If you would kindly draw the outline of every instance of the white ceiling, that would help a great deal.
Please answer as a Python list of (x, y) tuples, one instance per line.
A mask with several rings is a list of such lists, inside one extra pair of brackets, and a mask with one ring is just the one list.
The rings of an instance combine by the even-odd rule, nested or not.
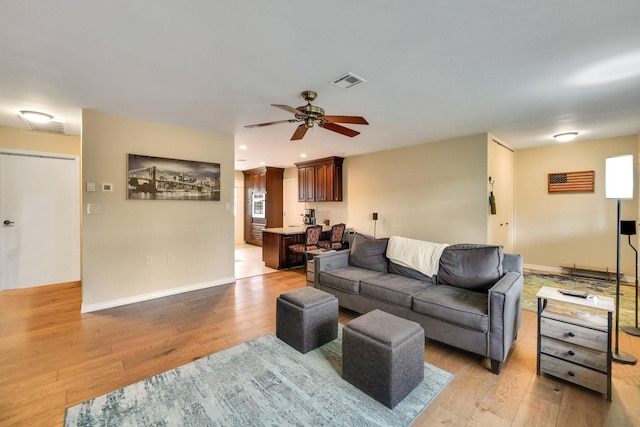
[[(551, 144), (554, 133), (579, 131), (578, 141), (640, 133), (640, 0), (472, 0), (336, 1), (310, 2), (302, 0), (240, 1), (204, 0), (124, 0), (4, 1), (0, 9), (0, 125), (25, 129), (16, 112), (23, 109), (43, 111), (66, 123), (69, 133), (79, 134), (83, 108), (235, 136), (236, 170), (257, 167), (262, 162), (277, 167), (292, 167), (303, 151), (311, 159), (333, 155), (346, 156), (485, 132), (491, 133), (516, 149)], [(331, 115), (363, 115), (371, 125), (345, 125), (362, 132), (353, 139), (316, 127), (299, 142), (289, 140), (298, 123), (247, 129), (243, 125), (293, 118), (290, 114), (269, 104), (305, 105), (299, 93), (305, 89), (319, 92), (315, 103)], [(368, 81), (346, 90), (333, 86), (328, 81), (350, 71)], [(621, 63), (622, 74), (613, 68)]]

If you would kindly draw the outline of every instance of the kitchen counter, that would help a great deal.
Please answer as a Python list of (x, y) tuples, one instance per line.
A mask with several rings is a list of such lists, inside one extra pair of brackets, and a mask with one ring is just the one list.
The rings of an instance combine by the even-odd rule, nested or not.
[[(304, 243), (305, 233), (307, 226), (285, 226), (287, 227), (265, 228), (262, 235), (262, 250), (263, 252), (262, 259), (267, 267), (278, 269), (288, 268), (288, 247), (293, 244), (298, 243)], [(323, 225), (323, 229), (320, 240), (328, 240), (330, 237), (331, 226)], [(303, 265), (304, 260), (300, 258), (293, 266)]]
[[(265, 228), (262, 232), (266, 232), (278, 234), (287, 235), (304, 234), (306, 229), (309, 226), (291, 226), (272, 228)], [(323, 232), (329, 231), (331, 230), (331, 226), (323, 225)]]

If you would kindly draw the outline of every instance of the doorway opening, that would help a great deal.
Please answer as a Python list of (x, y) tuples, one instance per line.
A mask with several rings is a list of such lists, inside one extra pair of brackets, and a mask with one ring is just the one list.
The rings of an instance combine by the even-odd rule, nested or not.
[(262, 247), (258, 246), (243, 243), (235, 245), (235, 278), (237, 279), (272, 273), (278, 271), (272, 268), (266, 267), (262, 259)]

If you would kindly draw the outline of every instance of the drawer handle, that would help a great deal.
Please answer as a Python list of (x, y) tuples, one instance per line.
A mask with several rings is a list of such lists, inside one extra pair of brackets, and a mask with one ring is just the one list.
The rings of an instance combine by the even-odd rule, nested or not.
[(568, 335), (570, 337), (575, 337), (575, 334), (572, 332), (568, 332), (567, 336)]
[(575, 355), (574, 351), (570, 350), (569, 349), (568, 353), (570, 356), (574, 356)]
[(568, 375), (572, 377), (576, 376), (575, 375), (575, 373), (571, 371), (568, 371)]

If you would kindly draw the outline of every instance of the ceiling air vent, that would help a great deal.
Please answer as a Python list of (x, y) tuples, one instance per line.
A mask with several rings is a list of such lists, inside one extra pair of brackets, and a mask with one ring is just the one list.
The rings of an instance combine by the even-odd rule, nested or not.
[(29, 130), (34, 131), (53, 133), (59, 134), (66, 135), (64, 123), (60, 122), (52, 121), (45, 123), (39, 123), (25, 119), (22, 115), (18, 115), (27, 126)]
[(360, 77), (350, 72), (346, 74), (332, 80), (331, 83), (335, 85), (344, 89), (350, 88), (358, 84), (367, 81)]

